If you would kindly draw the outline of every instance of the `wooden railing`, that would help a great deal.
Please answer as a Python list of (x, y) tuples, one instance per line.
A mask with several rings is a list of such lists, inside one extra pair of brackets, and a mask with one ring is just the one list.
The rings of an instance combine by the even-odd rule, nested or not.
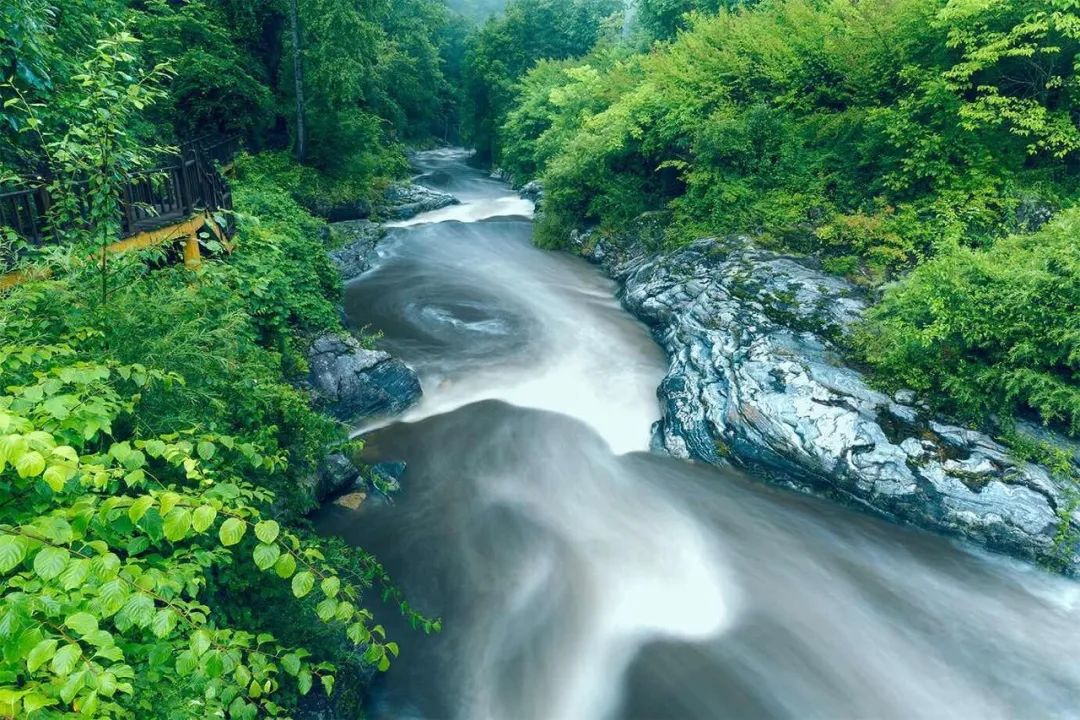
[[(182, 145), (177, 153), (163, 166), (131, 173), (118, 200), (122, 216), (120, 238), (128, 237), (185, 220), (200, 212), (211, 212), (232, 209), (231, 190), (217, 167), (229, 163), (239, 147), (238, 138), (200, 138)], [(57, 240), (58, 235), (49, 223), (49, 211), (53, 201), (46, 187), (39, 186), (0, 192), (0, 226), (10, 227), (29, 244), (39, 246)]]

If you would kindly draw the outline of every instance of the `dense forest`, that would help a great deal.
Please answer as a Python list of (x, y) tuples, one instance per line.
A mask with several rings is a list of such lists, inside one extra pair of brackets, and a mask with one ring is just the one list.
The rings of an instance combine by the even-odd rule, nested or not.
[[(574, 229), (595, 225), (616, 235), (644, 213), (661, 212), (668, 247), (713, 234), (747, 233), (769, 246), (818, 258), (828, 270), (854, 279), (882, 294), (851, 351), (875, 369), (884, 386), (915, 388), (938, 407), (974, 424), (1031, 414), (1072, 434), (1080, 432), (1080, 210), (1080, 27), (1072, 0), (999, 3), (909, 0), (867, 3), (790, 0), (763, 3), (643, 2), (634, 39), (622, 44), (601, 41), (587, 56), (568, 60), (551, 51), (514, 84), (512, 99), (492, 105), (481, 117), (498, 128), (491, 143), (497, 163), (519, 178), (543, 177), (546, 190), (539, 242), (563, 248)], [(513, 31), (489, 24), (480, 37), (508, 35)]]
[[(289, 717), (315, 691), (354, 711), (360, 699), (335, 693), (335, 678), (386, 669), (399, 651), (365, 605), (366, 592), (390, 598), (420, 631), (437, 632), (441, 622), (414, 611), (374, 556), (315, 536), (302, 517), (318, 504), (318, 469), (328, 450), (355, 452), (346, 427), (315, 409), (303, 389), (309, 343), (323, 333), (340, 333), (341, 280), (327, 257), (326, 215), (341, 204), (376, 201), (389, 184), (408, 175), (407, 149), (459, 143), (476, 149), (475, 162), (545, 186), (536, 242), (564, 250), (583, 228), (626, 243), (643, 217), (661, 223), (649, 249), (668, 250), (702, 237), (745, 233), (767, 247), (810, 258), (863, 286), (875, 305), (845, 350), (887, 389), (910, 388), (947, 415), (1009, 438), (1013, 418), (1032, 418), (1066, 435), (1080, 435), (1080, 11), (1077, 0), (746, 0), (78, 0), (2, 0), (0, 9), (0, 188), (39, 186), (50, 189), (49, 227), (63, 242), (37, 246), (0, 225), (0, 264), (26, 281), (0, 292), (0, 577), (0, 717)], [(197, 137), (236, 137), (246, 150), (231, 164), (233, 251), (209, 235), (199, 238), (211, 259), (193, 273), (160, 248), (112, 256), (102, 249), (121, 227), (116, 199), (126, 177)], [(1014, 439), (1017, 453), (1042, 452)]]

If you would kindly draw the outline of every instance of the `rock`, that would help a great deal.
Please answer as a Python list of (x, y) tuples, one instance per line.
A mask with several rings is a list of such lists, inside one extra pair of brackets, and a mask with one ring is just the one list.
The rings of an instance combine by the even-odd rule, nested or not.
[(341, 453), (333, 453), (324, 458), (318, 469), (318, 483), (316, 487), (316, 493), (317, 499), (321, 500), (356, 486), (358, 482), (363, 482), (359, 468), (345, 455)]
[(524, 199), (530, 200), (538, 204), (542, 201), (544, 193), (543, 185), (537, 180), (533, 180), (522, 187), (519, 192), (520, 197)]
[(358, 491), (340, 496), (333, 501), (334, 505), (352, 510), (358, 509), (364, 502), (367, 498), (367, 492)]
[(497, 180), (513, 185), (514, 183), (514, 176), (508, 171), (502, 168), (496, 168), (491, 172), (489, 178)]
[(384, 494), (391, 494), (397, 492), (400, 488), (400, 480), (406, 469), (406, 462), (384, 462), (371, 466), (371, 477), (372, 485), (378, 490)]
[(650, 326), (670, 358), (669, 370), (658, 391), (663, 417), (655, 426), (654, 445), (673, 455), (722, 465), (730, 460), (755, 468), (785, 484), (795, 484), (908, 523), (965, 538), (992, 549), (1078, 572), (1080, 559), (1072, 549), (1064, 554), (1054, 541), (1062, 522), (1059, 511), (1069, 513), (1072, 530), (1080, 530), (1080, 512), (1073, 510), (1068, 489), (1042, 467), (1012, 458), (1005, 448), (980, 432), (922, 419), (905, 392), (894, 399), (871, 388), (861, 373), (843, 364), (835, 343), (861, 316), (867, 303), (854, 286), (795, 258), (763, 250), (744, 238), (699, 241), (670, 253), (650, 254), (639, 247), (599, 239), (585, 232), (574, 239), (582, 253), (603, 265), (622, 285), (622, 303)]
[(381, 210), (381, 214), (388, 220), (405, 220), (420, 214), (460, 203), (453, 195), (411, 183), (391, 185), (384, 193), (384, 206)]
[(917, 396), (915, 392), (909, 389), (901, 389), (894, 393), (893, 399), (898, 403), (904, 405), (914, 405), (917, 400)]
[(317, 404), (342, 421), (355, 423), (365, 418), (400, 413), (418, 400), (422, 393), (418, 378), (406, 365), (385, 352), (365, 349), (353, 338), (325, 334), (313, 343), (309, 354), (310, 380)]
[(370, 216), (373, 209), (371, 203), (366, 200), (357, 199), (330, 205), (320, 205), (314, 208), (315, 213), (332, 223), (355, 220), (366, 218)]
[(377, 224), (368, 220), (355, 220), (333, 224), (330, 228), (331, 243), (341, 247), (330, 252), (329, 256), (345, 280), (354, 278), (371, 268), (372, 262), (376, 256), (376, 246), (385, 236), (385, 230)]

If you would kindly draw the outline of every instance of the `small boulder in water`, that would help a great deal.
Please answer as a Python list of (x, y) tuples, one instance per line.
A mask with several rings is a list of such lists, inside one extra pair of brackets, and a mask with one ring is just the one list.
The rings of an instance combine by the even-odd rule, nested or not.
[(400, 413), (416, 402), (422, 394), (420, 383), (414, 372), (402, 362), (382, 351), (364, 349), (354, 338), (335, 335), (324, 335), (313, 343), (309, 354), (310, 378), (317, 404), (343, 422), (358, 422), (366, 418)]
[(406, 463), (402, 462), (383, 462), (371, 466), (371, 478), (372, 484), (376, 489), (384, 494), (390, 494), (396, 492), (400, 489), (400, 480), (406, 469)]
[(519, 196), (525, 199), (538, 203), (542, 200), (544, 193), (543, 185), (537, 180), (533, 180), (522, 187), (519, 192)]
[(452, 205), (460, 204), (459, 200), (453, 195), (411, 183), (393, 185), (387, 189), (384, 195), (385, 205), (382, 210), (382, 215), (389, 220), (406, 220), (422, 213), (437, 210)]

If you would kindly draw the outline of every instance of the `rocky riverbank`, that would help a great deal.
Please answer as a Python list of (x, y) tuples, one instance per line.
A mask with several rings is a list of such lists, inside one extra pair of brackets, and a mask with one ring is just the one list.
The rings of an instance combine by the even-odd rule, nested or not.
[(1012, 458), (1007, 449), (985, 434), (934, 419), (909, 392), (890, 397), (872, 388), (861, 372), (845, 364), (837, 342), (861, 316), (867, 302), (856, 287), (813, 266), (812, 262), (763, 250), (747, 238), (704, 239), (673, 252), (649, 253), (633, 234), (615, 240), (587, 232), (576, 237), (577, 250), (620, 282), (623, 305), (650, 327), (670, 359), (669, 371), (658, 390), (663, 416), (654, 428), (654, 446), (675, 456), (717, 464), (734, 463), (752, 467), (783, 484), (833, 497), (900, 521), (967, 539), (988, 548), (1077, 575), (1080, 563), (1075, 546), (1061, 539), (1080, 535), (1075, 489), (1043, 467)]

